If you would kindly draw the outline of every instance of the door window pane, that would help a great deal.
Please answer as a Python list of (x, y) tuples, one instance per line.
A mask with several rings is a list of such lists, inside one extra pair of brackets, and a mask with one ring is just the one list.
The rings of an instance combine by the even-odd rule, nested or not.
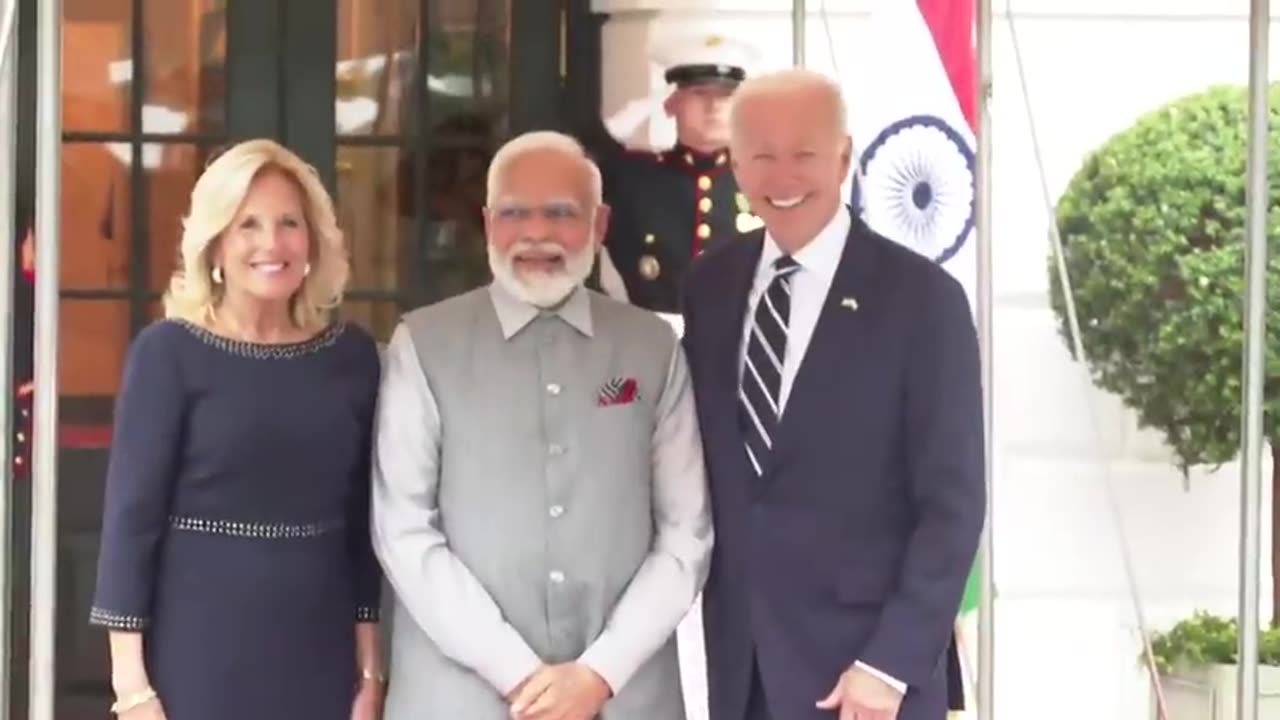
[(397, 201), (400, 195), (399, 180), (396, 170), (401, 153), (398, 147), (338, 146), (337, 151), (337, 209), (339, 223), (345, 234), (351, 254), (352, 271), (349, 286), (353, 290), (396, 290), (408, 280), (401, 276), (401, 270), (408, 270), (411, 264), (412, 218), (400, 213)]
[(126, 131), (129, 126), (130, 87), (128, 83), (131, 49), (131, 0), (63, 0), (62, 55), (62, 124), (65, 131)]
[(482, 112), (500, 120), (505, 128), (508, 91), (510, 47), (510, 0), (444, 0), (428, 3), (427, 68), (428, 111), (434, 119), (462, 112)]
[(144, 15), (146, 71), (143, 116), (144, 131), (151, 133), (192, 133), (219, 134), (225, 130), (226, 2), (205, 0), (152, 0), (144, 3)]
[(60, 301), (59, 381), (59, 394), (63, 396), (93, 396), (109, 398), (116, 394), (123, 367), (123, 362), (131, 336), (129, 303), (125, 301), (113, 300), (70, 300)]
[(508, 0), (337, 0), (339, 32), (337, 190), (340, 218), (353, 251), (352, 289), (396, 292), (412, 304), (451, 296), (489, 281), (482, 217), (488, 164), (495, 148), (506, 133), (508, 103), (510, 8)]
[(342, 316), (347, 322), (359, 325), (371, 334), (378, 343), (383, 344), (387, 343), (400, 318), (402, 311), (398, 303), (391, 301), (349, 300), (343, 303)]
[(131, 240), (130, 190), (127, 145), (88, 143), (64, 143), (62, 147), (62, 205), (61, 220), (62, 244), (60, 282), (63, 289), (122, 289), (127, 287)]
[(153, 292), (162, 293), (168, 288), (169, 281), (178, 264), (178, 252), (183, 230), (182, 221), (189, 209), (190, 193), (204, 166), (209, 153), (208, 148), (188, 143), (153, 144), (143, 145), (143, 153), (147, 193), (147, 217), (149, 237), (149, 287)]
[(416, 70), (415, 47), (420, 18), (419, 9), (424, 3), (414, 0), (338, 0), (337, 7), (336, 128), (340, 135), (398, 135), (413, 126), (413, 119), (405, 115), (413, 109), (413, 80)]

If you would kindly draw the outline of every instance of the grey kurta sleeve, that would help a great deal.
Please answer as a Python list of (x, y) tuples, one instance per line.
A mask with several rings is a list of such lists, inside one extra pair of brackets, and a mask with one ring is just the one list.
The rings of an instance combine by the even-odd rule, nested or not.
[(446, 656), (479, 674), (505, 696), (541, 665), (541, 660), (503, 616), (497, 604), (473, 574), (451, 550), (441, 522), (438, 498), (441, 424), (437, 406), (407, 328), (401, 324), (393, 334), (386, 352), (374, 440), (372, 519), (374, 548), (399, 599), (410, 615)]
[(604, 630), (580, 659), (592, 668), (617, 692), (646, 660), (659, 650), (675, 631), (705, 583), (713, 541), (713, 534), (704, 459), (693, 391), (682, 345), (675, 343), (666, 382), (658, 404), (658, 418), (653, 437), (653, 518), (656, 536), (649, 553), (611, 614)]

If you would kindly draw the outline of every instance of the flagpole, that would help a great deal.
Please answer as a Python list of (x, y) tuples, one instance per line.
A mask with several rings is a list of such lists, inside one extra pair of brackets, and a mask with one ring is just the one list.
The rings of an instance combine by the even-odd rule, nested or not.
[(1262, 396), (1265, 369), (1267, 265), (1268, 161), (1268, 56), (1269, 0), (1252, 0), (1250, 9), (1249, 60), (1248, 147), (1246, 202), (1247, 239), (1245, 271), (1246, 281), (1243, 376), (1240, 530), (1237, 716), (1238, 720), (1256, 720), (1258, 716), (1258, 671), (1259, 631), (1261, 479), (1263, 439)]
[(792, 5), (793, 55), (793, 65), (801, 68), (805, 66), (805, 53), (806, 45), (805, 41), (806, 23), (806, 0), (793, 0)]
[(976, 48), (979, 76), (977, 87), (977, 154), (975, 172), (975, 224), (977, 248), (977, 319), (982, 369), (986, 502), (985, 525), (979, 552), (980, 589), (978, 627), (978, 664), (977, 717), (981, 720), (994, 720), (994, 603), (995, 595), (993, 565), (994, 546), (992, 528), (995, 510), (993, 479), (994, 452), (993, 433), (993, 344), (992, 340), (993, 320), (991, 202), (992, 139), (989, 102), (992, 86), (992, 0), (976, 0)]

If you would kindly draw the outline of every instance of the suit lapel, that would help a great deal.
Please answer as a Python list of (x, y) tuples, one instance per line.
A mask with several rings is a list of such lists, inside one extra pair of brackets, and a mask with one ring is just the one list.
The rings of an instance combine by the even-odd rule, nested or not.
[(707, 379), (709, 402), (716, 407), (730, 408), (730, 412), (711, 414), (717, 421), (716, 433), (726, 445), (735, 462), (740, 464), (743, 478), (754, 474), (749, 465), (738, 415), (738, 384), (741, 356), (741, 346), (749, 296), (756, 268), (763, 245), (764, 235), (762, 229), (735, 241), (735, 246), (727, 254), (721, 278), (712, 294), (719, 300), (705, 303), (706, 320), (700, 323), (707, 328), (709, 359), (712, 371)]
[(820, 410), (829, 390), (830, 377), (855, 371), (863, 352), (868, 351), (868, 325), (877, 310), (877, 290), (874, 280), (877, 261), (876, 247), (864, 234), (864, 226), (855, 218), (811, 338), (792, 387), (765, 471), (767, 478), (803, 436), (805, 424), (820, 416)]
[(727, 380), (727, 387), (736, 402), (738, 373), (741, 357), (741, 345), (749, 295), (756, 268), (763, 244), (763, 232), (755, 232), (752, 237), (737, 241), (739, 245), (729, 256), (732, 262), (727, 262), (723, 275), (725, 285), (721, 297), (733, 301), (709, 303), (708, 307), (713, 308), (710, 325), (714, 328), (715, 336), (714, 352), (717, 358), (717, 378)]

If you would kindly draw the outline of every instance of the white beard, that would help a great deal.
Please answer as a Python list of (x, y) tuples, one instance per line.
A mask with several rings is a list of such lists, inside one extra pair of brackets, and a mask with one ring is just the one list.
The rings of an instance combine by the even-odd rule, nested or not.
[(513, 259), (515, 255), (537, 249), (545, 245), (560, 251), (560, 246), (548, 241), (539, 242), (522, 240), (509, 247), (505, 255), (498, 252), (491, 243), (487, 248), (490, 267), (496, 282), (517, 299), (539, 308), (551, 308), (563, 302), (576, 288), (584, 283), (591, 273), (595, 257), (595, 245), (588, 245), (575, 255), (565, 255), (564, 269), (551, 273), (531, 272), (521, 276), (515, 271)]

